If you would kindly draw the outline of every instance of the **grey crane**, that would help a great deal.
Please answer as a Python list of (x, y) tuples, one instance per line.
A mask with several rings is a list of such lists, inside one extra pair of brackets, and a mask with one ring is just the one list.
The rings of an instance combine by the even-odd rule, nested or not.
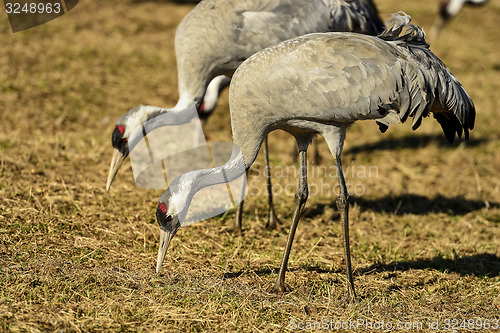
[[(114, 150), (106, 185), (106, 189), (108, 192), (118, 171), (125, 159), (129, 154), (129, 147), (128, 140), (131, 130), (135, 129), (148, 120), (153, 118), (166, 112), (176, 112), (178, 108), (171, 109), (146, 105), (140, 105), (129, 110), (126, 114), (119, 118), (112, 134), (112, 143)], [(229, 85), (230, 77), (223, 75), (219, 75), (212, 79), (208, 85), (201, 105), (198, 112), (203, 125), (204, 120), (213, 112), (217, 104), (218, 97), (221, 91)]]
[[(313, 32), (338, 31), (350, 31), (375, 35), (383, 30), (383, 23), (372, 0), (203, 0), (182, 20), (177, 28), (175, 36), (175, 47), (177, 63), (179, 99), (175, 108), (135, 107), (119, 119), (112, 134), (112, 142), (114, 149), (106, 187), (109, 189), (117, 172), (129, 152), (127, 139), (132, 131), (146, 121), (164, 112), (181, 112), (193, 105), (200, 111), (207, 86), (211, 79), (218, 75), (224, 74), (231, 75), (242, 62), (256, 52), (264, 48), (294, 37)], [(270, 206), (268, 228), (272, 228), (277, 224), (270, 192), (268, 201)], [(241, 204), (235, 226), (241, 229)], [(267, 138), (264, 145), (267, 166)], [(270, 178), (268, 174), (268, 191), (271, 187)], [(210, 114), (206, 112), (199, 112), (202, 117)]]
[(223, 90), (229, 85), (231, 78), (225, 75), (219, 75), (213, 79), (207, 87), (202, 104), (199, 111), (199, 116), (202, 123), (210, 116), (215, 109), (217, 104), (218, 99), (221, 92)]
[(293, 135), (297, 141), (300, 163), (298, 188), (295, 199), (295, 207), (286, 247), (274, 290), (285, 291), (285, 274), (297, 225), (308, 196), (306, 148), (317, 133), (324, 137), (336, 163), (340, 192), (336, 202), (342, 221), (349, 297), (355, 298), (350, 256), (348, 215), (349, 199), (341, 164), (341, 154), (347, 128), (358, 120), (376, 120), (382, 133), (391, 125), (413, 118), (412, 129), (417, 130), (423, 118), (432, 114), (441, 126), (448, 141), (453, 142), (455, 136), (468, 138), (475, 121), (475, 109), (472, 100), (459, 82), (442, 62), (430, 51), (422, 29), (409, 23), (411, 18), (403, 13), (397, 13), (386, 24), (386, 29), (377, 37), (351, 33), (315, 33), (293, 39), (263, 50), (246, 60), (235, 72), (230, 87), (230, 109), (233, 138), (236, 147), (227, 163), (217, 168), (193, 171), (179, 176), (159, 198), (156, 215), (160, 228), (160, 240), (156, 271), (160, 271), (169, 245), (182, 223), (194, 194), (202, 188), (227, 180), (234, 179), (252, 164), (266, 135), (273, 130), (282, 129)]
[(489, 0), (445, 0), (440, 4), (439, 11), (439, 16), (435, 20), (433, 24), (429, 33), (429, 40), (434, 41), (446, 23), (450, 21), (450, 19), (456, 16), (460, 11), (464, 5), (472, 5), (476, 6), (485, 4)]

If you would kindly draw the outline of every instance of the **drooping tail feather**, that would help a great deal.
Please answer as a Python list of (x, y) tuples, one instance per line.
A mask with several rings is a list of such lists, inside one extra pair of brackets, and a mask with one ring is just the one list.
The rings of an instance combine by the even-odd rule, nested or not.
[(455, 134), (460, 138), (463, 132), (467, 140), (469, 136), (469, 130), (473, 130), (475, 119), (475, 108), (472, 100), (461, 84), (437, 56), (432, 53), (425, 39), (425, 32), (420, 27), (410, 24), (411, 17), (402, 12), (393, 15), (386, 23), (386, 28), (378, 37), (397, 46), (399, 50), (407, 56), (406, 67), (403, 68), (407, 92), (402, 92), (400, 104), (400, 115), (402, 123), (409, 117), (413, 118), (412, 126), (414, 130), (420, 126), (422, 119), (432, 113), (441, 126), (445, 135), (449, 142), (453, 142)]
[[(425, 33), (421, 27), (408, 23), (411, 21), (411, 17), (404, 12), (400, 11), (400, 12), (392, 14), (391, 18), (385, 23), (385, 28), (383, 32), (378, 35), (378, 37), (384, 40), (389, 41), (400, 41), (404, 42), (408, 44), (419, 45), (424, 47), (429, 48), (429, 45), (426, 41), (425, 37), (426, 37)], [(400, 35), (403, 31), (404, 29), (404, 34)]]

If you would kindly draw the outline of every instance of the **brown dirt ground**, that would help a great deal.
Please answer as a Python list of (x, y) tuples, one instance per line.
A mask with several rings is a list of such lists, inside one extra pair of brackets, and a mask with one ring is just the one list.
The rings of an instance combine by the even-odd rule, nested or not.
[[(349, 131), (343, 159), (353, 194), (351, 204), (351, 245), (359, 303), (347, 304), (341, 232), (334, 204), (336, 179), (328, 176), (333, 162), (322, 139), (319, 144), (324, 163), (312, 168), (311, 185), (323, 190), (310, 197), (294, 243), (286, 280), (292, 291), (280, 296), (268, 292), (276, 276), (289, 226), (293, 202), (291, 192), (276, 197), (277, 212), (283, 224), (280, 231), (264, 230), (267, 208), (260, 156), (250, 179), (253, 185), (246, 205), (243, 236), (229, 232), (235, 212), (181, 229), (172, 244), (161, 275), (154, 273), (158, 236), (154, 208), (161, 191), (144, 190), (134, 184), (129, 161), (123, 166), (109, 194), (104, 189), (111, 153), (110, 136), (115, 120), (135, 104), (173, 106), (177, 98), (173, 37), (176, 25), (193, 6), (170, 1), (82, 1), (74, 10), (61, 18), (34, 29), (12, 35), (5, 12), (0, 13), (0, 33), (4, 42), (0, 54), (0, 331), (231, 331), (286, 331), (294, 328), (294, 323), (326, 320), (335, 323), (362, 320), (366, 323), (410, 323), (428, 329), (428, 323), (438, 320), (442, 330), (450, 319), (491, 320), (500, 318), (500, 176), (500, 131), (496, 123), (500, 101), (499, 1), (490, 1), (485, 7), (464, 9), (460, 16), (452, 21), (432, 47), (464, 85), (477, 105), (478, 119), (470, 141), (447, 145), (437, 122), (428, 119), (416, 133), (407, 124), (392, 128), (382, 136), (373, 122), (356, 123)], [(383, 19), (402, 9), (411, 15), (415, 23), (429, 29), (437, 10), (435, 0), (407, 1), (377, 1)], [(296, 184), (296, 176), (279, 172), (292, 165), (289, 154), (294, 141), (283, 132), (271, 134), (271, 157), (277, 192), (289, 183)], [(211, 140), (230, 140), (226, 90), (207, 128)], [(457, 326), (459, 332), (479, 328), (477, 320), (470, 328)], [(361, 324), (359, 331), (370, 330)]]

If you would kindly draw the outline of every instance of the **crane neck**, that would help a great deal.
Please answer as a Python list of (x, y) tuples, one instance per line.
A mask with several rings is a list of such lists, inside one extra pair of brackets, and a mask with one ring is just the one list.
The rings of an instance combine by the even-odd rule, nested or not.
[(141, 110), (137, 114), (141, 114), (141, 120), (136, 123), (140, 126), (133, 126), (133, 129), (128, 136), (128, 140), (129, 150), (131, 151), (138, 142), (143, 139), (144, 135), (150, 133), (155, 129), (165, 126), (173, 126), (185, 124), (191, 122), (197, 115), (197, 110), (194, 104), (192, 104), (185, 106), (177, 104), (174, 108), (165, 108), (153, 106), (141, 106)]
[(244, 175), (249, 166), (245, 165), (243, 155), (238, 146), (233, 145), (233, 150), (230, 158), (224, 165), (209, 169), (203, 169), (189, 172), (178, 177), (169, 185), (169, 189), (165, 193), (170, 192), (171, 196), (170, 200), (177, 211), (181, 224), (185, 219), (188, 209), (195, 194), (205, 188), (220, 184), (228, 183)]
[(187, 119), (186, 117), (182, 117), (183, 114), (187, 115), (192, 113), (186, 113), (186, 110), (192, 108), (196, 108), (194, 101), (185, 101), (179, 100), (175, 107), (171, 108), (167, 108), (147, 105), (145, 106), (141, 106), (142, 109), (141, 112), (145, 118), (145, 122), (153, 119), (163, 114), (168, 113), (174, 113), (179, 115), (181, 117), (178, 119), (184, 119), (186, 118), (185, 122), (189, 122), (192, 118)]
[(202, 93), (198, 94), (198, 97), (195, 95), (185, 91), (179, 90), (180, 92), (179, 99), (174, 109), (179, 110), (181, 110), (190, 106), (193, 105), (198, 108), (201, 104), (203, 100), (204, 92), (204, 90)]

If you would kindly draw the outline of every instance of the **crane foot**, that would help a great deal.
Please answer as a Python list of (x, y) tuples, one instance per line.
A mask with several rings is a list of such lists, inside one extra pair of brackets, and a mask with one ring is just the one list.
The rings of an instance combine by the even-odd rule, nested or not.
[(282, 294), (292, 291), (290, 290), (292, 289), (283, 282), (279, 282), (279, 280), (277, 280), (273, 287), (268, 291), (271, 293)]
[(274, 211), (274, 210), (271, 209), (268, 216), (268, 220), (265, 227), (268, 230), (280, 230), (280, 225), (281, 223), (279, 219), (276, 215)]

